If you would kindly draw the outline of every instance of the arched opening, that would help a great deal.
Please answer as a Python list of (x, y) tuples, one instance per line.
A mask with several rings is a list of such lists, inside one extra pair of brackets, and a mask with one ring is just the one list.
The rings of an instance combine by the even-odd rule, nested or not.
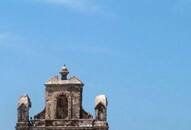
[(104, 105), (100, 103), (99, 105), (98, 103), (98, 107), (97, 105), (96, 110), (97, 114), (96, 115), (97, 119), (102, 121), (106, 120), (106, 109)]
[(57, 97), (57, 101), (56, 114), (57, 119), (65, 119), (68, 115), (68, 101), (66, 95), (61, 95)]
[(27, 107), (23, 104), (22, 103), (20, 107), (19, 105), (18, 112), (18, 122), (27, 121), (28, 119)]

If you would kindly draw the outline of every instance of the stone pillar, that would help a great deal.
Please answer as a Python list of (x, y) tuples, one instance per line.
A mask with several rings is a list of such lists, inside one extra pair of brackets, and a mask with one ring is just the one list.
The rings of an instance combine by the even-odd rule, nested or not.
[(95, 102), (95, 108), (96, 116), (96, 120), (102, 121), (106, 121), (107, 119), (107, 103), (108, 105), (107, 99), (105, 95), (100, 95), (96, 97)]
[(25, 96), (21, 96), (18, 103), (17, 110), (18, 114), (17, 112), (17, 119), (16, 130), (29, 130), (30, 123), (29, 120), (29, 110), (31, 106), (30, 97), (29, 99), (28, 95), (23, 95)]

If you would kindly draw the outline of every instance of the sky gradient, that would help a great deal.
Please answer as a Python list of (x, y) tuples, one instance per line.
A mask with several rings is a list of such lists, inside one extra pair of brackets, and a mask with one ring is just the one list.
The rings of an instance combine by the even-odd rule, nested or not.
[(94, 114), (94, 99), (97, 94), (106, 94), (109, 100), (108, 113), (108, 121), (110, 126), (110, 130), (191, 130), (191, 42), (191, 0), (119, 0), (115, 1), (107, 0), (0, 0), (0, 7), (0, 80), (1, 84), (0, 105), (0, 130), (14, 130), (17, 112), (16, 111), (17, 101), (22, 94), (28, 93), (32, 101), (31, 116), (41, 111), (44, 106), (44, 82), (52, 76), (57, 75), (62, 65), (66, 64), (70, 71), (70, 76), (74, 75), (78, 77), (84, 82), (83, 103), (84, 108)]

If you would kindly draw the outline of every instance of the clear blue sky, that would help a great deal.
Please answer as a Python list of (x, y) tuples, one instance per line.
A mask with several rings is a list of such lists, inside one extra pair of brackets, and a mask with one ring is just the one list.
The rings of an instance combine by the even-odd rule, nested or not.
[(24, 93), (28, 93), (32, 101), (31, 116), (41, 111), (44, 105), (44, 82), (52, 76), (57, 74), (62, 65), (66, 64), (70, 70), (70, 76), (76, 75), (85, 83), (83, 97), (83, 104), (86, 110), (94, 114), (94, 100), (95, 96), (102, 93), (106, 94), (109, 100), (108, 113), (108, 120), (110, 124), (110, 130), (191, 130), (191, 42), (191, 0), (84, 0), (0, 0), (0, 80), (1, 84), (0, 105), (0, 130), (13, 130), (16, 122), (16, 108), (18, 97)]

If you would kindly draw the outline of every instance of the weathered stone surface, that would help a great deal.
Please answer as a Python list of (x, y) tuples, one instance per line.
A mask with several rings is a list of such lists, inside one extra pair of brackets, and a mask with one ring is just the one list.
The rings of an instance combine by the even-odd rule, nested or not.
[(95, 106), (96, 116), (95, 118), (89, 113), (84, 110), (82, 106), (82, 99), (83, 83), (75, 76), (68, 79), (67, 76), (69, 72), (67, 68), (63, 66), (60, 72), (61, 76), (55, 76), (49, 80), (45, 84), (45, 103), (46, 101), (45, 107), (41, 112), (35, 115), (33, 119), (29, 119), (29, 109), (31, 106), (30, 98), (27, 96), (22, 96), (18, 104), (18, 121), (16, 124), (16, 130), (108, 130), (108, 124), (106, 120), (107, 118), (107, 98), (103, 95), (97, 96), (95, 102)]

